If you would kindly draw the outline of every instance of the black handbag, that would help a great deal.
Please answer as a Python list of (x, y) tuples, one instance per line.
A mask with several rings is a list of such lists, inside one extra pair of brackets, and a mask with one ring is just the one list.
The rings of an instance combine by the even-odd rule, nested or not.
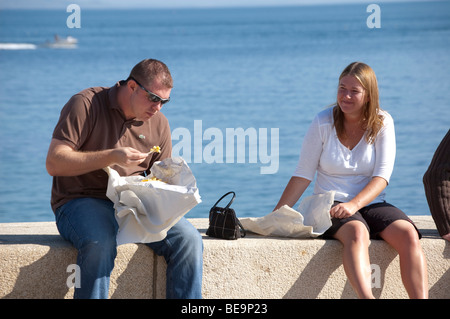
[[(234, 200), (236, 194), (232, 191), (222, 196), (214, 205), (210, 210), (209, 217), (209, 227), (205, 234), (211, 237), (234, 240), (245, 236), (246, 234), (245, 230), (240, 222), (236, 216), (234, 209), (230, 208), (230, 206)], [(217, 207), (218, 203), (229, 194), (233, 194), (233, 197), (225, 208)]]

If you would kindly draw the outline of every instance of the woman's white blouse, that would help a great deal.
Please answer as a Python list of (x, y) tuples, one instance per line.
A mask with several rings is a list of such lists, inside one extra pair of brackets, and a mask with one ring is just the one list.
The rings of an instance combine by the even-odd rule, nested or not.
[[(333, 108), (329, 108), (316, 115), (305, 136), (301, 150), (298, 164), (293, 175), (313, 181), (316, 170), (317, 174), (314, 190), (314, 194), (321, 194), (331, 190), (336, 191), (335, 200), (345, 202), (349, 201), (359, 193), (369, 182), (373, 177), (378, 176), (384, 178), (388, 183), (394, 167), (396, 148), (394, 124), (392, 117), (385, 111), (379, 111), (384, 118), (382, 128), (377, 135), (373, 144), (368, 144), (365, 139), (366, 133), (355, 147), (351, 150), (340, 143), (333, 122)], [(382, 191), (372, 203), (383, 202), (386, 192)]]

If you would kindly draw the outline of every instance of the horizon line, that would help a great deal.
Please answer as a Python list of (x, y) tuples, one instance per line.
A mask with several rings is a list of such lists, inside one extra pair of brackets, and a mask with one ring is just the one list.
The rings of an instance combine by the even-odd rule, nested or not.
[[(130, 5), (130, 3), (126, 4), (115, 3), (113, 4), (95, 4), (89, 3), (77, 4), (85, 10), (108, 10), (119, 9), (123, 10), (132, 9), (166, 9), (170, 10), (179, 9), (221, 9), (244, 8), (259, 8), (282, 7), (301, 7), (324, 6), (347, 5), (363, 5), (373, 3), (373, 0), (363, 0), (357, 2), (353, 0), (331, 1), (333, 0), (323, 0), (321, 1), (316, 1), (296, 3), (261, 3), (257, 4), (245, 3), (239, 4), (234, 2), (230, 4), (223, 3), (210, 5), (204, 4), (193, 4), (189, 5), (179, 4), (170, 5), (148, 4), (142, 4), (134, 3)], [(12, 2), (0, 4), (0, 10), (65, 10), (69, 4), (63, 3), (59, 3), (52, 5), (33, 2), (30, 7), (29, 4), (19, 4), (16, 1)], [(384, 4), (404, 3), (413, 2), (422, 2), (426, 3), (435, 2), (445, 2), (449, 0), (434, 0), (430, 1), (420, 0), (377, 0), (377, 3)]]

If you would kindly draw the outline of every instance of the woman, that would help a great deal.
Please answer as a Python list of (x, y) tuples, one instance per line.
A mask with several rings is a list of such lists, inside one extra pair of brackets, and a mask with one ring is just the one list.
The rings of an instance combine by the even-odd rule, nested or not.
[(419, 240), (420, 234), (410, 219), (400, 210), (384, 201), (384, 190), (388, 183), (393, 169), (395, 157), (395, 136), (393, 120), (390, 115), (379, 107), (377, 79), (374, 72), (368, 65), (356, 61), (345, 68), (340, 77), (336, 105), (321, 112), (316, 116), (305, 136), (298, 165), (283, 193), (275, 209), (285, 205), (293, 207), (318, 172), (313, 193), (317, 194), (335, 190), (335, 204), (331, 209), (332, 225), (323, 238), (337, 238), (343, 245), (343, 259), (344, 269), (351, 284), (359, 298), (373, 298), (371, 287), (371, 270), (368, 251), (370, 238), (382, 238), (399, 252), (402, 280), (410, 298), (428, 298), (428, 290), (426, 262)]

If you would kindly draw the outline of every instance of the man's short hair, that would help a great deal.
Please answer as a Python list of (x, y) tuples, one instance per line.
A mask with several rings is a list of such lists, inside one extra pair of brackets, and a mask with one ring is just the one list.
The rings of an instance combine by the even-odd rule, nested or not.
[(129, 77), (133, 77), (134, 78), (145, 85), (149, 85), (155, 80), (160, 80), (161, 84), (169, 88), (173, 88), (173, 82), (171, 74), (167, 66), (162, 62), (158, 60), (154, 59), (145, 59), (135, 65), (131, 72)]

